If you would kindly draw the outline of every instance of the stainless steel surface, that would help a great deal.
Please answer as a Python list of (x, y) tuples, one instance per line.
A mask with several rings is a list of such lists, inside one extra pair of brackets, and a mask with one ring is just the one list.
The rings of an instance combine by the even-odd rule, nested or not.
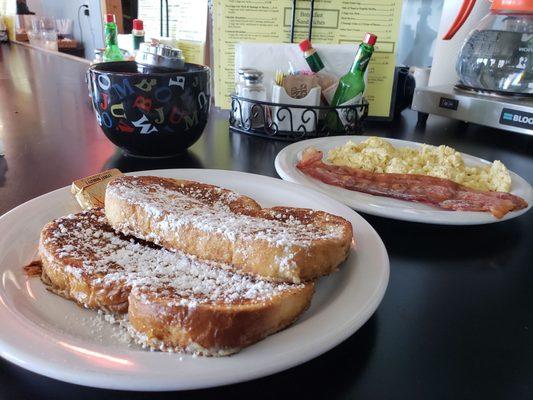
[(251, 71), (256, 70), (253, 68), (242, 67), (238, 69), (238, 76), (243, 78), (245, 72), (247, 71)]
[(263, 72), (260, 71), (255, 69), (245, 69), (243, 72), (244, 79), (247, 85), (248, 84), (254, 84), (262, 82), (263, 76)]
[[(490, 95), (464, 91), (456, 88), (451, 85), (442, 85), (419, 88), (415, 89), (415, 93), (411, 108), (416, 111), (431, 114), (443, 116), (466, 122), (471, 122), (486, 126), (524, 134), (533, 135), (533, 121), (531, 121), (531, 128), (509, 125), (501, 122), (504, 109), (533, 114), (533, 99), (523, 97)], [(447, 108), (442, 105), (443, 99), (457, 101), (457, 109)]]
[(170, 46), (158, 43), (157, 44), (147, 43), (141, 43), (136, 55), (136, 59), (137, 63), (147, 66), (175, 70), (180, 70), (184, 68), (184, 58), (181, 50)]

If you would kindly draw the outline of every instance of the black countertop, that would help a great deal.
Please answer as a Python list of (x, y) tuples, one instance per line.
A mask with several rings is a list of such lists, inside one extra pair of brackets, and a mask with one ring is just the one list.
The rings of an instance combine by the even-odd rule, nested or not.
[[(533, 398), (533, 211), (516, 219), (492, 225), (463, 227), (439, 226), (402, 222), (363, 215), (378, 231), (389, 252), (391, 267), (389, 287), (377, 312), (360, 330), (336, 348), (305, 364), (269, 377), (230, 386), (182, 393), (154, 393), (149, 398), (264, 398), (287, 397), (299, 398), (416, 399), (518, 399)], [(213, 111), (205, 135), (185, 155), (172, 159), (153, 161), (124, 157), (100, 132), (88, 99), (83, 76), (87, 64), (15, 45), (0, 47), (0, 135), (6, 154), (0, 161), (0, 214), (36, 196), (69, 184), (75, 179), (114, 166), (124, 171), (166, 168), (213, 168), (244, 171), (277, 177), (273, 163), (276, 154), (286, 143), (228, 133), (227, 113)], [(424, 131), (415, 130), (416, 114), (408, 109), (395, 123), (367, 123), (364, 134), (449, 145), (463, 152), (487, 159), (499, 159), (529, 182), (533, 182), (533, 137), (520, 135), (431, 116)], [(93, 399), (97, 398), (134, 399), (148, 398), (147, 394), (100, 390), (68, 384), (37, 375), (0, 359), (0, 399)]]

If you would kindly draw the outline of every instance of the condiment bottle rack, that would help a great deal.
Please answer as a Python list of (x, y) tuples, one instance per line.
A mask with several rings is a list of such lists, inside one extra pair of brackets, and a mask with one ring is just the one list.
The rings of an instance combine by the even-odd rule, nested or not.
[[(334, 107), (326, 106), (306, 106), (291, 104), (282, 104), (244, 98), (232, 93), (229, 122), (231, 131), (240, 133), (286, 141), (297, 141), (311, 138), (340, 135), (354, 135), (362, 132), (362, 123), (368, 113), (368, 102), (364, 98), (362, 104), (357, 104)], [(344, 113), (346, 122), (341, 129), (337, 127), (333, 129), (326, 124), (327, 116), (331, 113), (337, 114), (338, 111)], [(286, 127), (290, 126), (290, 129), (280, 129), (276, 121), (283, 122), (286, 118), (288, 122), (282, 124)], [(312, 117), (315, 121), (313, 130), (305, 129)], [(293, 113), (296, 108), (300, 116), (299, 120), (293, 118)]]

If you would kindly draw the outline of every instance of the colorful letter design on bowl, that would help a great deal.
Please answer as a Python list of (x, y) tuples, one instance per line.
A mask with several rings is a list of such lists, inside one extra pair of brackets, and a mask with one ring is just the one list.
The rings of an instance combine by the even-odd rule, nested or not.
[(90, 67), (90, 88), (98, 123), (106, 135), (111, 141), (131, 154), (146, 156), (167, 156), (182, 152), (199, 138), (207, 122), (210, 105), (210, 77), (209, 68), (186, 63), (187, 71), (179, 72), (145, 74), (138, 73), (134, 62), (99, 63)]

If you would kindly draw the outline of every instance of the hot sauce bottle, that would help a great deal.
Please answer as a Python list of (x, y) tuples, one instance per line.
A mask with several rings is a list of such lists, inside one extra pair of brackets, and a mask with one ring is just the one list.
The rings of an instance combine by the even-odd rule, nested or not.
[(118, 46), (117, 33), (117, 27), (114, 14), (106, 14), (105, 19), (105, 45), (106, 45), (103, 56), (103, 62), (114, 61), (123, 61), (123, 56), (121, 51)]
[(312, 46), (310, 40), (306, 39), (299, 43), (299, 47), (304, 54), (305, 59), (311, 70), (316, 73), (324, 69), (324, 65), (317, 51)]
[[(335, 107), (337, 106), (356, 105), (362, 103), (363, 96), (365, 89), (365, 81), (364, 76), (374, 49), (374, 45), (378, 37), (371, 33), (366, 33), (364, 38), (357, 51), (353, 65), (348, 72), (344, 76), (340, 78), (338, 86), (330, 105)], [(329, 113), (327, 122), (330, 130), (336, 131), (341, 130), (348, 122), (350, 109), (339, 109), (337, 113)]]

